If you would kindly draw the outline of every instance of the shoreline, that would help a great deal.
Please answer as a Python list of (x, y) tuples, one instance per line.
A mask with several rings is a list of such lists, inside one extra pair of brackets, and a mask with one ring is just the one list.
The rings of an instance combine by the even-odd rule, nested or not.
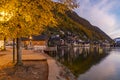
[(47, 59), (49, 71), (49, 75), (48, 73), (49, 77), (48, 75), (48, 80), (76, 80), (78, 79), (74, 76), (76, 75), (72, 75), (74, 74), (65, 66), (53, 58), (47, 54), (46, 53), (42, 53)]
[(67, 79), (68, 80), (77, 80), (75, 76), (70, 70), (71, 69), (69, 69), (65, 66), (59, 62), (57, 60), (56, 63), (60, 68), (61, 66), (63, 70), (61, 72), (61, 77), (63, 77)]

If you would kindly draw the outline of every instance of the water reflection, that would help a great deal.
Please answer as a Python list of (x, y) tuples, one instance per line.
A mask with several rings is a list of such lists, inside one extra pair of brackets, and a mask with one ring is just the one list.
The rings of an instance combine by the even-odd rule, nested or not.
[(114, 48), (116, 49), (112, 49), (109, 53), (109, 55), (105, 58), (104, 59), (102, 62), (97, 65), (91, 67), (86, 73), (79, 75), (78, 80), (120, 80), (120, 48)]
[(50, 55), (60, 62), (66, 66), (77, 76), (79, 76), (79, 75), (84, 73), (88, 71), (92, 66), (100, 63), (108, 54), (110, 50), (110, 48), (107, 48), (103, 47), (105, 48), (99, 47), (59, 47), (57, 53), (49, 53), (49, 55)]

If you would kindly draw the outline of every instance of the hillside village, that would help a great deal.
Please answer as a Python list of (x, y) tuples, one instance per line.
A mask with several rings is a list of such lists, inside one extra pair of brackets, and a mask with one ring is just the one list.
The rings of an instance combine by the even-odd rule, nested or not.
[[(91, 41), (89, 40), (85, 41), (80, 39), (78, 35), (73, 34), (69, 32), (67, 34), (59, 35), (60, 34), (56, 35), (52, 34), (49, 38), (45, 35), (33, 36), (32, 36), (28, 38), (22, 38), (22, 44), (23, 48), (28, 49), (32, 49), (36, 47), (36, 46), (40, 46), (37, 48), (40, 48), (45, 47), (43, 48), (50, 47), (92, 47), (90, 46), (95, 47), (101, 47), (99, 46), (104, 47), (110, 47), (111, 43), (110, 45), (109, 41), (105, 40), (104, 42), (100, 41)], [(6, 44), (8, 46), (12, 46), (13, 44), (13, 42), (11, 41), (7, 41)], [(1, 41), (1, 49), (2, 49), (4, 45), (4, 41)]]
[[(30, 39), (30, 36), (23, 38), (21, 39), (23, 39), (23, 43), (24, 47), (30, 47), (34, 45), (45, 46), (81, 46), (83, 47), (92, 45), (107, 46), (113, 45), (114, 41), (105, 33), (97, 27), (96, 27), (92, 25), (86, 20), (78, 16), (75, 12), (71, 11), (67, 11), (65, 16), (64, 14), (63, 16), (60, 12), (61, 15), (56, 14), (62, 19), (63, 19), (63, 22), (60, 22), (63, 24), (60, 24), (56, 27), (46, 27), (42, 34), (37, 36), (38, 35), (34, 36), (34, 34)], [(6, 45), (10, 45), (12, 44), (12, 40), (9, 40), (8, 38), (7, 42), (8, 44)], [(1, 43), (2, 43), (0, 47), (4, 46), (4, 41), (1, 41)]]

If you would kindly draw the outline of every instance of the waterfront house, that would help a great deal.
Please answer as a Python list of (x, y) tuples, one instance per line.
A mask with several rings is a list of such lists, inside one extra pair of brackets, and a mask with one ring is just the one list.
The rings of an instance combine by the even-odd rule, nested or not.
[(30, 49), (39, 50), (37, 49), (41, 50), (40, 49), (42, 50), (46, 48), (47, 44), (47, 37), (44, 35), (40, 35), (36, 36), (31, 36), (27, 38), (22, 38), (23, 47), (26, 49)]
[(64, 44), (64, 40), (59, 37), (61, 36), (57, 35), (52, 35), (48, 40), (48, 46), (50, 47), (54, 47), (59, 45)]

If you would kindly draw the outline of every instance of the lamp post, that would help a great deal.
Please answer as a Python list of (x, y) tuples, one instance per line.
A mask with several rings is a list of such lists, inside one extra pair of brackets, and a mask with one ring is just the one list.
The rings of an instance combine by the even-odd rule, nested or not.
[(32, 36), (29, 37), (30, 43), (29, 44), (31, 49), (32, 47)]

